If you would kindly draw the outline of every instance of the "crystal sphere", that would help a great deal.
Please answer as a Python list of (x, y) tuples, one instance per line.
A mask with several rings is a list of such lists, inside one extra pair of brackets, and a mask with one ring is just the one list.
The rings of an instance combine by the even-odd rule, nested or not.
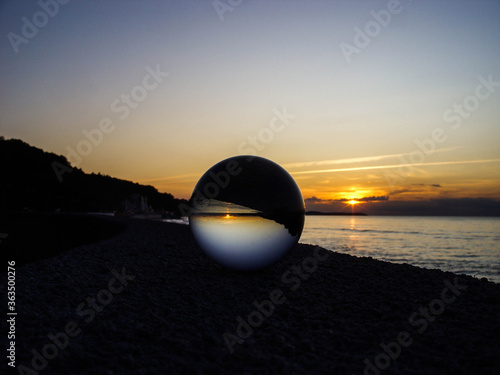
[(271, 265), (280, 259), (296, 245), (303, 230), (305, 207), (299, 187), (287, 171), (277, 164), (265, 158), (253, 156), (235, 156), (222, 161), (211, 167), (199, 180), (190, 199), (190, 210), (189, 221), (191, 230), (197, 242), (204, 252), (217, 263), (229, 268), (241, 270), (257, 270)]

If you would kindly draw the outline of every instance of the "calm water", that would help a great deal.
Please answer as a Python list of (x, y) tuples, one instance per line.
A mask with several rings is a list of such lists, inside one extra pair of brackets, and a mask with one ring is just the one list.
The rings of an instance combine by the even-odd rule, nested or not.
[(500, 284), (500, 218), (435, 217), (398, 217), (376, 216), (306, 216), (305, 227), (299, 242), (314, 244), (332, 250), (358, 256), (370, 256), (377, 259), (393, 262), (410, 264), (427, 268), (434, 268), (486, 278)]

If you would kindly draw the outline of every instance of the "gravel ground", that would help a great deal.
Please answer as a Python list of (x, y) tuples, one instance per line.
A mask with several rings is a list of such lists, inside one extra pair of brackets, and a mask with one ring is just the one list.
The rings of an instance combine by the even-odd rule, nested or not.
[[(41, 374), (286, 374), (500, 374), (500, 285), (466, 276), (330, 252), (314, 246), (301, 244), (277, 264), (263, 271), (243, 273), (224, 269), (206, 258), (194, 241), (187, 226), (131, 219), (127, 229), (111, 238), (73, 248), (50, 258), (32, 262), (16, 268), (16, 309), (15, 342), (17, 371), (3, 364), (0, 373)], [(0, 289), (5, 297), (7, 274), (3, 270)], [(2, 318), (2, 331), (6, 341), (7, 321)], [(7, 298), (3, 297), (3, 306), (7, 306)]]

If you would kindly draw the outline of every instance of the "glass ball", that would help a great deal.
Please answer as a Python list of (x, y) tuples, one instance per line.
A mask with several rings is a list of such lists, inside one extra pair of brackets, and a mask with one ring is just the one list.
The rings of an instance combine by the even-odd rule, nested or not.
[(305, 207), (299, 187), (287, 171), (277, 164), (265, 158), (253, 156), (235, 156), (222, 161), (211, 167), (199, 180), (190, 199), (190, 209), (189, 221), (191, 230), (197, 242), (203, 251), (216, 262), (226, 267), (239, 270), (255, 270), (267, 267), (278, 261), (293, 248), (298, 241), (303, 230)]

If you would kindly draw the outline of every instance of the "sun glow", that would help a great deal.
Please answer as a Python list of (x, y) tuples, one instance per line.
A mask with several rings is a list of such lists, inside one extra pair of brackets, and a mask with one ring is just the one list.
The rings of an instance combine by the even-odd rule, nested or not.
[(227, 214), (222, 218), (226, 219), (230, 219), (233, 217), (231, 215)]
[(349, 205), (354, 205), (360, 203), (360, 202), (353, 199), (351, 201), (350, 199), (347, 203), (351, 204)]

